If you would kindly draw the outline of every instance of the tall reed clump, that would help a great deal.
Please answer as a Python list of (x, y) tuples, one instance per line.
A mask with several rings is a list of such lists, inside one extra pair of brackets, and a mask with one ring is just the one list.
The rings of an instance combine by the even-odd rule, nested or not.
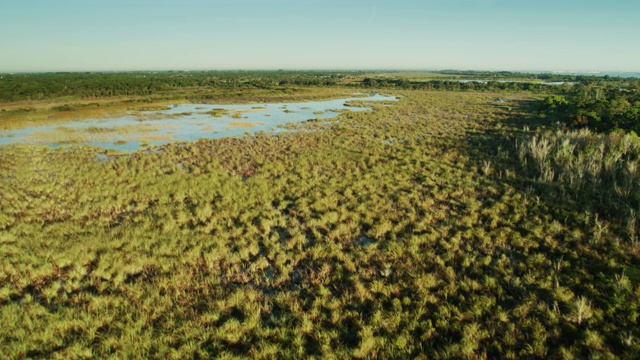
[(603, 214), (626, 219), (626, 224), (629, 235), (634, 240), (636, 236), (636, 226), (640, 201), (640, 139), (636, 136), (617, 132), (606, 134), (599, 134), (586, 129), (579, 130), (558, 130), (554, 132), (541, 132), (517, 144), (518, 156), (525, 166), (535, 173), (539, 182), (547, 184), (561, 184), (563, 192), (591, 208)]

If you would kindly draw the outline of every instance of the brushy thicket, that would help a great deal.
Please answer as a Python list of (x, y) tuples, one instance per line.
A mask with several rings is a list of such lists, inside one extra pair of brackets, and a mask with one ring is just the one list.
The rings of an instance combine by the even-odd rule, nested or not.
[(568, 199), (577, 202), (576, 207), (595, 212), (612, 219), (624, 219), (629, 239), (637, 243), (637, 224), (640, 207), (640, 140), (637, 136), (616, 132), (608, 134), (599, 134), (586, 129), (579, 130), (562, 130), (540, 133), (519, 144), (518, 149), (520, 160), (532, 167), (541, 183), (562, 185), (562, 192)]
[[(341, 114), (336, 120), (292, 126), (305, 131), (168, 145), (149, 152), (104, 156), (89, 147), (60, 150), (17, 146), (0, 148), (0, 312), (2, 355), (9, 358), (197, 358), (212, 357), (293, 358), (308, 357), (413, 358), (636, 358), (640, 356), (640, 287), (639, 248), (629, 239), (629, 228), (613, 217), (598, 217), (606, 203), (625, 199), (627, 166), (636, 150), (614, 140), (602, 150), (601, 171), (588, 167), (597, 161), (580, 158), (593, 151), (587, 136), (558, 134), (557, 139), (537, 137), (527, 142), (525, 100), (514, 93), (497, 101), (491, 93), (405, 92), (397, 106), (376, 106), (376, 112)], [(637, 207), (635, 181), (624, 206)], [(567, 185), (567, 197), (555, 196), (565, 190), (544, 189)], [(592, 200), (583, 200), (590, 190), (600, 195)], [(570, 174), (571, 168), (586, 169), (581, 176)], [(577, 149), (560, 156), (566, 144)], [(606, 160), (621, 152), (620, 160)]]
[(571, 88), (566, 97), (557, 95), (547, 97), (543, 105), (547, 116), (554, 118), (572, 127), (585, 127), (599, 132), (620, 130), (640, 133), (640, 80), (634, 79), (629, 79), (626, 84), (618, 84), (605, 81), (599, 84), (591, 83), (584, 85), (576, 85)]

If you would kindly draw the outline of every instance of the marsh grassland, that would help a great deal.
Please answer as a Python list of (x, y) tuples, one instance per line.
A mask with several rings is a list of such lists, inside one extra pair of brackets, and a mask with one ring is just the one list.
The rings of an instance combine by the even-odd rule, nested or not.
[[(636, 137), (555, 130), (550, 136), (532, 110), (538, 95), (517, 93), (388, 90), (401, 99), (390, 106), (374, 105), (374, 111), (339, 113), (334, 120), (293, 124), (289, 132), (171, 144), (135, 153), (116, 153), (88, 147), (51, 148), (30, 146), (0, 146), (0, 330), (3, 358), (346, 358), (636, 358), (640, 356), (640, 249), (637, 232), (640, 192), (637, 179), (640, 146)], [(320, 96), (337, 90), (322, 89)]]

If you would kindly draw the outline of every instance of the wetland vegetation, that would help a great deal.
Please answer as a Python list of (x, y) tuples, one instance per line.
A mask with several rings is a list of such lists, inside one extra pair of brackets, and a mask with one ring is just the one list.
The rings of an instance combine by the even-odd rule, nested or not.
[[(169, 89), (144, 77), (132, 82), (149, 93), (114, 93), (99, 82), (114, 75), (42, 74), (79, 85), (68, 94), (51, 79), (51, 91), (27, 76), (3, 85), (0, 125), (5, 130), (117, 114), (136, 108), (161, 109), (174, 102), (254, 103), (257, 108), (280, 102), (338, 99), (359, 89), (377, 88), (382, 93), (399, 98), (397, 102), (373, 105), (374, 111), (333, 113), (331, 119), (287, 124), (287, 132), (170, 143), (126, 154), (83, 145), (57, 149), (32, 145), (0, 145), (0, 341), (7, 358), (304, 358), (631, 358), (640, 357), (640, 244), (637, 233), (640, 210), (640, 141), (629, 126), (598, 126), (591, 102), (577, 103), (582, 85), (534, 86), (457, 83), (392, 73), (307, 74), (271, 72), (232, 76), (216, 80), (215, 86), (190, 79)], [(600, 92), (593, 101), (623, 102), (625, 120), (633, 118), (638, 80), (615, 80), (615, 84), (587, 83), (596, 93), (608, 85), (625, 91)], [(193, 109), (211, 117), (228, 115), (218, 107)], [(355, 108), (370, 105), (354, 99), (347, 104)], [(175, 73), (161, 73), (157, 78), (174, 79)], [(609, 119), (607, 112), (594, 112), (598, 119)], [(575, 122), (575, 115), (587, 116), (589, 121)], [(97, 127), (92, 131), (98, 135), (110, 129)], [(445, 87), (427, 86), (437, 80)]]
[[(372, 106), (378, 103), (387, 104), (394, 103), (397, 99), (391, 96), (386, 97), (378, 94), (360, 94), (358, 98), (353, 97), (321, 101), (270, 104), (262, 106), (253, 106), (249, 104), (218, 105), (214, 104), (178, 104), (170, 105), (163, 109), (130, 111), (119, 116), (106, 118), (88, 119), (81, 121), (71, 121), (54, 124), (24, 127), (18, 129), (0, 130), (0, 145), (13, 144), (32, 144), (56, 147), (70, 145), (89, 145), (123, 151), (136, 151), (144, 144), (147, 146), (164, 144), (171, 141), (193, 141), (203, 138), (215, 138), (240, 136), (247, 132), (252, 133), (259, 131), (272, 132), (284, 131), (287, 124), (305, 121), (329, 119), (336, 116), (338, 112), (346, 110), (355, 111), (363, 111), (372, 110)], [(358, 105), (347, 105), (356, 99)]]

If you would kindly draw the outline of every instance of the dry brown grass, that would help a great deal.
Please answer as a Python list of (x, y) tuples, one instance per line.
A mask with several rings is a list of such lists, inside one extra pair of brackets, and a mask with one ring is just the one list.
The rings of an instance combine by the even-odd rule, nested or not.
[[(9, 110), (0, 112), (0, 129), (5, 130), (23, 128), (33, 126), (56, 124), (73, 121), (79, 121), (93, 119), (99, 119), (120, 117), (128, 114), (132, 111), (144, 111), (153, 108), (165, 108), (169, 105), (186, 101), (171, 101), (165, 100), (148, 103), (149, 102), (128, 102), (127, 99), (122, 99), (118, 102), (89, 102), (53, 103), (49, 101), (43, 102), (31, 102), (31, 106), (25, 107), (19, 107), (26, 102), (12, 103), (7, 107), (14, 110)], [(69, 105), (77, 108), (71, 111), (61, 111), (54, 108), (64, 105)], [(33, 109), (29, 111), (20, 111), (17, 109)], [(2, 104), (4, 110), (7, 104)]]

